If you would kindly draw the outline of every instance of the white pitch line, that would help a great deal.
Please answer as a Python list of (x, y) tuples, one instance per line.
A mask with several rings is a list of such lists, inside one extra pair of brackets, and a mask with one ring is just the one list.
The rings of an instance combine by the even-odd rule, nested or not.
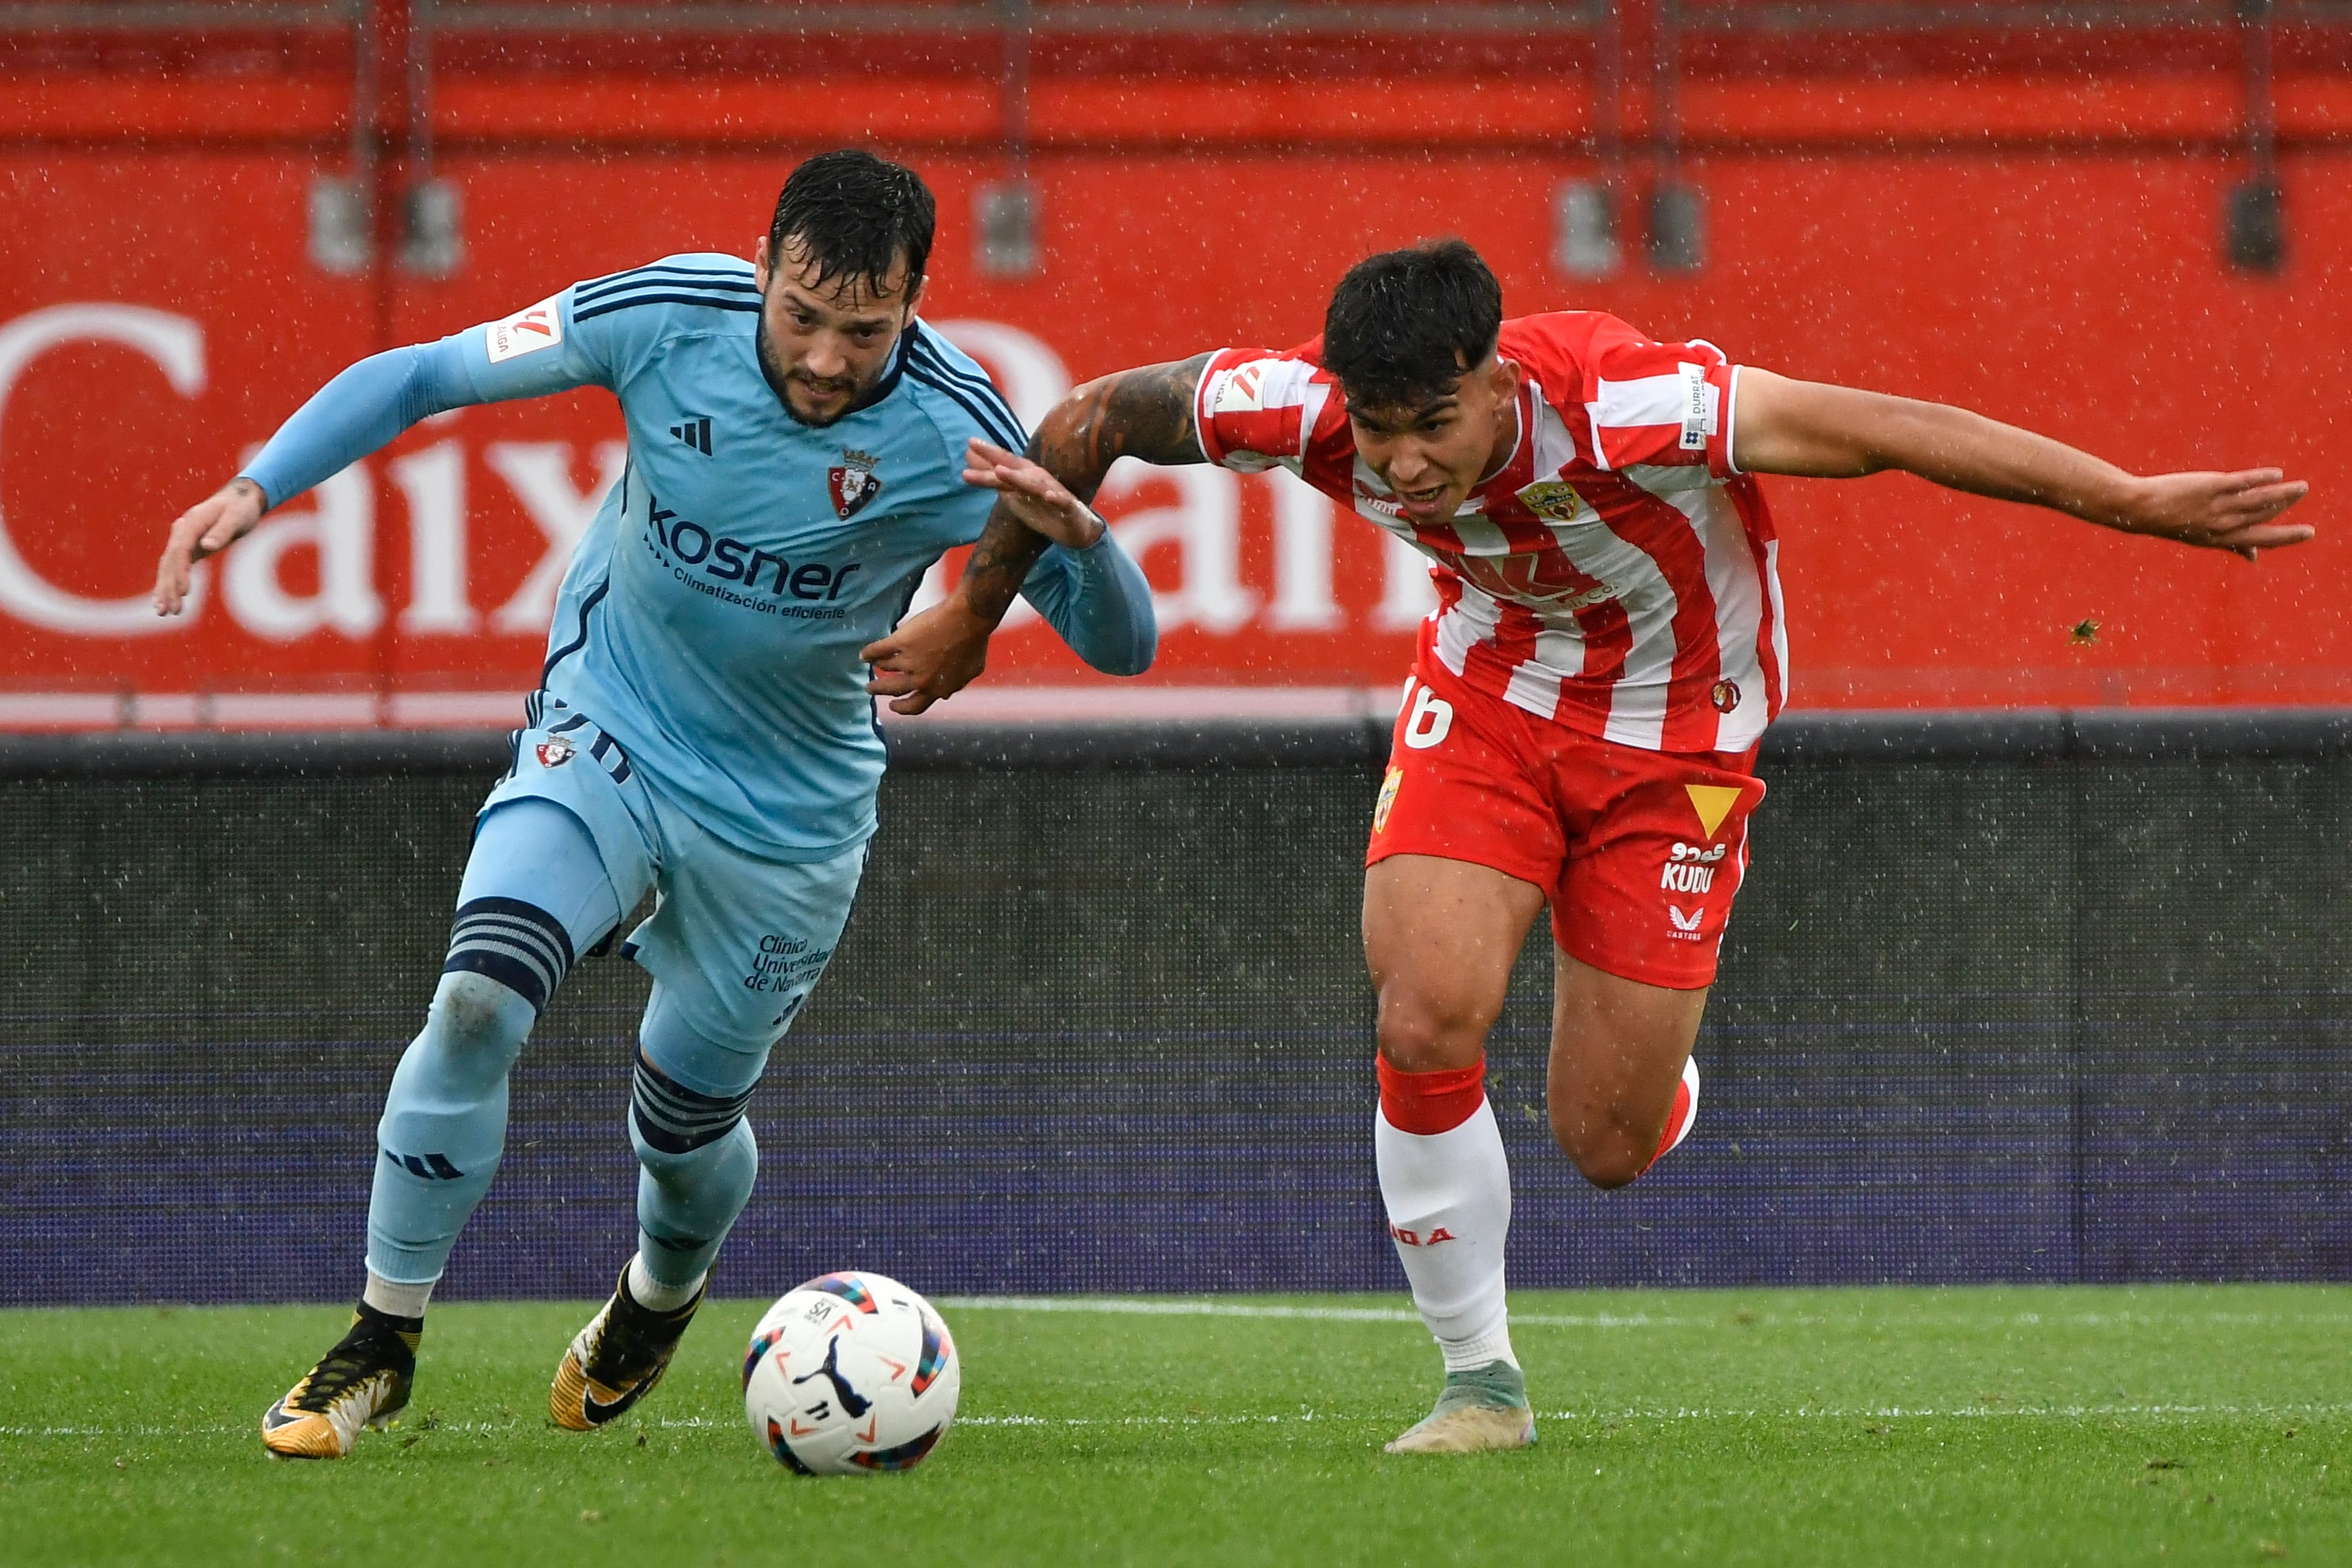
[[(1895, 1313), (1892, 1315), (1756, 1312), (1749, 1308), (1715, 1315), (1696, 1316), (1640, 1312), (1575, 1314), (1512, 1313), (1512, 1327), (1599, 1329), (1642, 1328), (1872, 1327), (1896, 1329), (1934, 1326), (2114, 1327), (2158, 1327), (2192, 1321), (2228, 1325), (2273, 1324), (2340, 1325), (2352, 1323), (2352, 1313), (2265, 1313), (2218, 1310), (2191, 1316), (2119, 1312), (2049, 1312), (2024, 1310), (2007, 1315)], [(1163, 1300), (1109, 1297), (945, 1296), (933, 1299), (940, 1307), (968, 1310), (1420, 1324), (1417, 1312), (1399, 1308), (1309, 1306), (1204, 1300)]]
[[(1977, 1419), (2077, 1420), (2122, 1417), (2315, 1417), (2352, 1415), (2352, 1403), (2224, 1405), (2157, 1403), (2033, 1406), (1815, 1406), (1775, 1409), (1694, 1407), (1538, 1411), (1538, 1419), (1563, 1422), (1684, 1422), (1767, 1419), (1822, 1421)], [(1383, 1421), (1396, 1418), (1393, 1412), (1362, 1415), (1308, 1411), (1295, 1415), (1203, 1416), (1139, 1415), (1102, 1417), (969, 1414), (958, 1416), (957, 1425), (990, 1427), (1224, 1427)], [(206, 1424), (173, 1426), (0, 1426), (0, 1437), (178, 1437), (247, 1432), (247, 1425)], [(522, 1429), (520, 1423), (443, 1422), (424, 1430), (460, 1435), (512, 1435)], [(660, 1419), (650, 1424), (663, 1430), (733, 1430), (736, 1422), (695, 1416)]]
[[(1420, 1316), (1410, 1309), (1328, 1307), (1212, 1301), (1071, 1297), (940, 1297), (936, 1303), (943, 1308), (1108, 1314), (1377, 1322), (1421, 1325)], [(1713, 1320), (1640, 1314), (1622, 1315), (1601, 1313), (1586, 1315), (1512, 1314), (1513, 1327), (1622, 1328), (1711, 1326)]]
[[(1698, 1409), (1538, 1412), (1538, 1419), (1567, 1422), (1636, 1421), (1654, 1422), (1761, 1419), (1850, 1420), (2018, 1418), (2074, 1420), (2130, 1416), (2306, 1417), (2352, 1414), (2352, 1404), (2257, 1405), (2126, 1405), (2034, 1407), (1962, 1406), (1940, 1409), (1925, 1407), (1756, 1409)], [(1156, 1426), (1231, 1426), (1382, 1420), (1393, 1415), (1356, 1415), (1311, 1412), (1297, 1415), (1052, 1417), (1019, 1415), (971, 1415), (959, 1417), (957, 1425), (1013, 1427)]]

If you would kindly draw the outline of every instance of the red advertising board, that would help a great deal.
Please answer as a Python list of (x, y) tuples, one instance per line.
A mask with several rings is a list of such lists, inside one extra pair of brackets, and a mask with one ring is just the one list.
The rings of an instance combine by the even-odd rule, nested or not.
[[(1330, 282), (1365, 252), (1449, 231), (1471, 238), (1496, 266), (1512, 311), (1601, 307), (1662, 336), (1706, 336), (1744, 363), (1976, 406), (2143, 469), (2275, 464), (2312, 480), (2320, 542), (2250, 566), (1935, 490), (1908, 478), (1767, 484), (1782, 531), (1795, 704), (1821, 708), (2352, 701), (2352, 626), (2339, 610), (2352, 458), (2338, 434), (2352, 223), (2351, 153), (2301, 151), (2285, 163), (2293, 249), (2277, 278), (2229, 271), (2215, 241), (2231, 163), (2221, 152), (1706, 153), (1684, 169), (1705, 196), (1707, 262), (1697, 273), (1570, 284), (1551, 264), (1555, 188), (1590, 164), (1530, 152), (1057, 152), (1037, 158), (1045, 261), (1027, 281), (978, 277), (967, 216), (992, 160), (908, 151), (939, 192), (944, 224), (925, 314), (986, 363), (1028, 418), (1088, 375), (1235, 342), (1286, 346), (1315, 332)], [(159, 622), (143, 606), (163, 528), (324, 380), (362, 354), (508, 313), (567, 282), (688, 248), (749, 251), (793, 152), (456, 153), (437, 171), (462, 193), (465, 262), (447, 281), (328, 278), (306, 253), (307, 153), (33, 147), (0, 153), (0, 729), (166, 723), (506, 723), (535, 673), (564, 549), (618, 468), (620, 421), (606, 394), (466, 410), (429, 422), (273, 519), (209, 571), (194, 613)], [(1369, 527), (1287, 480), (1197, 469), (1117, 474), (1102, 505), (1160, 590), (1164, 651), (1150, 676), (1108, 689), (1034, 623), (1009, 626), (963, 712), (1004, 711), (1041, 688), (1066, 707), (1317, 708), (1398, 684), (1427, 590), (1419, 570)]]

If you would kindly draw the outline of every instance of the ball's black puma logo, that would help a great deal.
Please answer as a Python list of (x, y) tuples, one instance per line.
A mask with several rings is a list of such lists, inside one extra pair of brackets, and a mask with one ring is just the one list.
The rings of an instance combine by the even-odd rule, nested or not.
[(865, 1414), (870, 1407), (870, 1402), (857, 1393), (839, 1372), (836, 1362), (839, 1341), (837, 1337), (829, 1342), (827, 1354), (823, 1365), (814, 1372), (794, 1377), (792, 1382), (796, 1384), (822, 1376), (830, 1382), (845, 1414), (853, 1419)]

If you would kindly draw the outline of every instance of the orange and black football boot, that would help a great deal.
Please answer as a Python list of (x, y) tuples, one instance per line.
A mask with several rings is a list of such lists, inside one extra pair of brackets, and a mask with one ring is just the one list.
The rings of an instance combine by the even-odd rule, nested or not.
[(266, 1448), (280, 1458), (331, 1458), (346, 1456), (362, 1427), (383, 1428), (392, 1424), (409, 1402), (423, 1318), (398, 1318), (361, 1303), (350, 1330), (316, 1366), (264, 1415), (261, 1430)]
[(708, 1276), (691, 1300), (670, 1311), (656, 1311), (638, 1303), (628, 1292), (628, 1268), (625, 1266), (614, 1296), (577, 1335), (560, 1363), (550, 1394), (550, 1414), (558, 1426), (570, 1431), (591, 1431), (605, 1426), (629, 1410), (660, 1382), (684, 1332), (708, 1292)]

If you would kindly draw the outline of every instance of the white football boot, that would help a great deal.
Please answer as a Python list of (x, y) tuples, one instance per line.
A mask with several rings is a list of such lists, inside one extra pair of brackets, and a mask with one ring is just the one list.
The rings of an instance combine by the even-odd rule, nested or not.
[(1395, 1454), (1447, 1454), (1528, 1447), (1536, 1442), (1535, 1422), (1527, 1397), (1523, 1372), (1507, 1362), (1498, 1360), (1479, 1368), (1449, 1373), (1432, 1414), (1384, 1446), (1384, 1451)]

